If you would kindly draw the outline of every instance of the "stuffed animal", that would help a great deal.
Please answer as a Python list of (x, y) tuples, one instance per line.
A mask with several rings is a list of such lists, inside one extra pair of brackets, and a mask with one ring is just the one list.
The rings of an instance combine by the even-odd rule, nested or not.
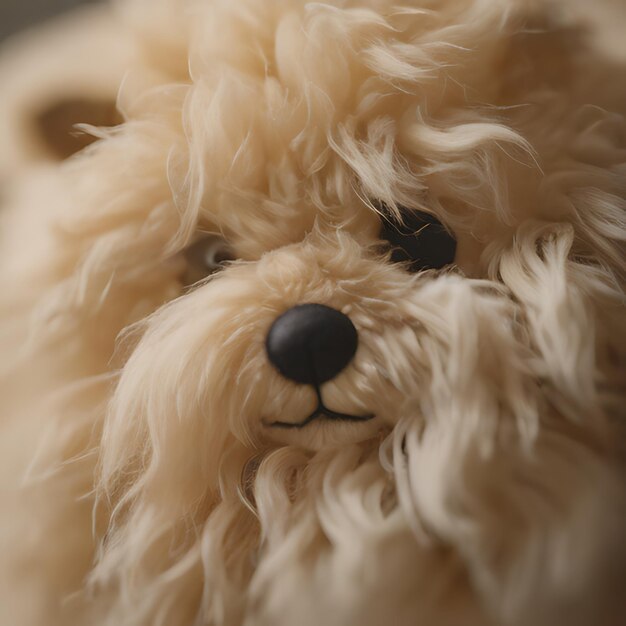
[[(0, 245), (0, 623), (4, 626), (377, 626), (382, 624), (444, 626), (619, 626), (624, 618), (626, 562), (625, 331), (626, 79), (623, 50), (605, 55), (580, 3), (513, 0), (128, 0), (97, 47), (79, 44), (60, 66), (77, 80), (40, 83), (36, 73), (58, 50), (32, 35), (28, 63), (4, 58), (15, 116), (29, 130), (4, 147)], [(102, 13), (59, 35), (70, 49), (103, 28)]]

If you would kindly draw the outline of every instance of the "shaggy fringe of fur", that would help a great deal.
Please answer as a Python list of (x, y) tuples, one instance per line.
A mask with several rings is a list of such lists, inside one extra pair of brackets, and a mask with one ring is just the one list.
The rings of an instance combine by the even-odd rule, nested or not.
[[(136, 0), (123, 6), (144, 53), (123, 84), (118, 104), (127, 122), (64, 166), (33, 171), (8, 197), (0, 244), (3, 266), (2, 340), (9, 350), (1, 362), (7, 457), (2, 496), (10, 508), (0, 536), (6, 563), (0, 574), (8, 624), (113, 624), (337, 625), (395, 623), (524, 625), (617, 623), (626, 549), (621, 535), (626, 504), (623, 457), (626, 146), (625, 119), (607, 111), (610, 88), (592, 95), (584, 83), (597, 60), (575, 57), (579, 34), (556, 26), (543, 8), (507, 0), (301, 2)], [(269, 415), (295, 421), (313, 408), (313, 393), (283, 380), (264, 359), (264, 332), (279, 313), (303, 301), (328, 303), (348, 313), (359, 330), (360, 347), (353, 365), (324, 387), (325, 400), (338, 411), (377, 414), (373, 431), (321, 424), (279, 441), (261, 423)], [(410, 275), (389, 263), (376, 247), (379, 203), (434, 212), (458, 237), (461, 270)], [(189, 291), (180, 287), (181, 253), (199, 230), (223, 232), (242, 259)], [(22, 469), (28, 477), (17, 486), (9, 477)]]

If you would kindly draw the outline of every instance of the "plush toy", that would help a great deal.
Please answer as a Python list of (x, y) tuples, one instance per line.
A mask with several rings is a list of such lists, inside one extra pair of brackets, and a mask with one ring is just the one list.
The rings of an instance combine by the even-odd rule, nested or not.
[(3, 108), (5, 128), (24, 130), (3, 146), (3, 202), (0, 217), (0, 624), (8, 626), (318, 626), (428, 625), (615, 626), (624, 622), (626, 561), (624, 256), (626, 189), (626, 78), (623, 52), (589, 29), (582, 3), (510, 0), (132, 0), (121, 5), (117, 23), (106, 12), (57, 28), (70, 53), (42, 83), (36, 73), (60, 51), (34, 35), (22, 53), (4, 57), (3, 76), (15, 106)]

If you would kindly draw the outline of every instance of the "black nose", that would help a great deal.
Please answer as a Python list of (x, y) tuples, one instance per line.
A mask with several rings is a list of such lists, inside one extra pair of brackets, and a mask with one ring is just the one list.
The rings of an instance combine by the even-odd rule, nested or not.
[(358, 334), (351, 320), (344, 314), (332, 308), (318, 304), (305, 304), (291, 308), (275, 320), (266, 338), (266, 349), (270, 361), (284, 377), (302, 384), (320, 385), (338, 375), (351, 361), (356, 351), (358, 343)]

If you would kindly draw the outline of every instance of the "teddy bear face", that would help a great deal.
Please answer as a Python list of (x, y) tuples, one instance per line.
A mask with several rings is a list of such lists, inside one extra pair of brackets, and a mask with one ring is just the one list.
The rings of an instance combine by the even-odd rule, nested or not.
[[(268, 398), (255, 421), (261, 424), (263, 438), (314, 447), (324, 444), (359, 441), (384, 431), (384, 421), (379, 415), (386, 415), (388, 424), (397, 419), (376, 402), (378, 392), (388, 399), (395, 388), (385, 382), (377, 368), (371, 346), (382, 327), (409, 327), (417, 325), (403, 304), (417, 284), (410, 274), (428, 270), (448, 269), (455, 262), (456, 240), (434, 216), (405, 210), (399, 223), (387, 212), (364, 206), (358, 219), (352, 219), (362, 228), (340, 227), (334, 219), (317, 216), (313, 229), (299, 233), (303, 241), (267, 251), (259, 262), (249, 262), (249, 268), (256, 279), (246, 278), (241, 267), (234, 273), (231, 268), (237, 257), (234, 246), (217, 234), (201, 236), (183, 253), (186, 269), (183, 275), (191, 290), (205, 288), (208, 276), (218, 283), (210, 291), (220, 290), (222, 278), (228, 283), (241, 273), (242, 281), (261, 282), (262, 288), (255, 287), (256, 296), (250, 295), (264, 315), (254, 323), (260, 330), (267, 326), (272, 314), (278, 315), (262, 343), (258, 340), (262, 333), (254, 333), (247, 355), (257, 352), (260, 358), (255, 359), (256, 376), (246, 385), (264, 387)], [(282, 351), (304, 371), (303, 379), (271, 361), (270, 334), (286, 310), (289, 314), (293, 328), (283, 340)], [(354, 334), (354, 347), (330, 374), (320, 379), (316, 367), (323, 368), (328, 360), (333, 361), (340, 347), (332, 338), (322, 346), (326, 336), (333, 333), (333, 317), (340, 322), (334, 339), (342, 343), (341, 320)], [(387, 302), (388, 311), (379, 306), (381, 319), (373, 318), (368, 302)], [(297, 310), (316, 311), (315, 320), (299, 321)], [(262, 232), (272, 232), (272, 222), (261, 223), (263, 216), (258, 215), (258, 224)], [(417, 383), (424, 368), (412, 364)], [(344, 389), (354, 389), (348, 402)], [(356, 317), (360, 332), (353, 326), (352, 317)], [(266, 360), (274, 367), (275, 372), (268, 372)], [(434, 270), (426, 280), (437, 278)], [(314, 332), (307, 329), (312, 323), (317, 327)], [(376, 405), (376, 415), (367, 407)], [(308, 359), (318, 361), (310, 368)], [(379, 379), (375, 387), (372, 378)]]
[[(310, 624), (382, 624), (402, 605), (406, 623), (510, 622), (536, 624), (569, 620), (582, 589), (613, 588), (592, 578), (613, 558), (622, 533), (623, 478), (609, 456), (623, 407), (623, 294), (624, 123), (609, 112), (616, 70), (578, 52), (579, 36), (541, 3), (512, 0), (380, 0), (207, 2), (196, 0), (134, 0), (128, 3), (133, 51), (116, 103), (123, 123), (95, 131), (99, 140), (61, 164), (46, 163), (15, 182), (0, 229), (3, 289), (16, 303), (1, 321), (10, 378), (0, 394), (27, 427), (20, 437), (44, 464), (43, 500), (55, 532), (65, 518), (84, 522), (83, 570), (62, 586), (64, 599), (89, 579), (82, 597), (90, 612), (96, 595), (109, 623)], [(71, 533), (37, 532), (55, 552), (46, 571), (56, 586), (59, 561), (74, 563), (55, 541), (72, 541)], [(45, 407), (46, 428), (31, 417), (41, 409), (19, 395), (55, 400)], [(545, 553), (563, 567), (546, 567)]]
[[(315, 449), (363, 441), (387, 432), (406, 415), (423, 415), (439, 367), (453, 372), (458, 366), (450, 341), (463, 315), (450, 309), (466, 301), (477, 318), (472, 337), (494, 323), (510, 331), (493, 363), (512, 350), (524, 362), (527, 346), (518, 343), (513, 316), (516, 309), (497, 280), (487, 288), (479, 279), (493, 276), (503, 251), (515, 232), (548, 210), (560, 221), (559, 206), (543, 207), (532, 139), (512, 129), (528, 123), (524, 111), (506, 109), (511, 91), (494, 68), (501, 66), (507, 39), (490, 26), (504, 18), (498, 8), (474, 16), (475, 6), (465, 7), (480, 26), (481, 49), (475, 50), (477, 32), (446, 30), (456, 19), (470, 19), (448, 3), (439, 12), (379, 13), (360, 8), (336, 13), (327, 5), (301, 6), (250, 26), (239, 11), (218, 7), (220, 32), (191, 34), (187, 73), (150, 77), (154, 85), (128, 80), (119, 102), (127, 120), (102, 143), (68, 167), (69, 180), (75, 181), (76, 212), (63, 211), (63, 220), (84, 267), (79, 273), (104, 317), (109, 306), (116, 319), (102, 322), (114, 338), (132, 321), (145, 333), (124, 365), (108, 423), (114, 431), (118, 412), (144, 423), (153, 419), (171, 427), (185, 420), (212, 428), (200, 438), (221, 440), (214, 428), (255, 446), (292, 443)], [(322, 385), (300, 383), (282, 374), (267, 356), (267, 336), (276, 320), (292, 308), (312, 304), (330, 307), (349, 319), (359, 337), (354, 359)], [(201, 242), (207, 233), (221, 236), (230, 261), (203, 281)], [(254, 42), (235, 53), (229, 46), (218, 46), (225, 33)], [(347, 419), (309, 419), (320, 406)], [(444, 233), (425, 258), (430, 232)], [(502, 104), (496, 113), (467, 102)], [(444, 43), (428, 44), (440, 27)], [(121, 418), (120, 438), (126, 437), (128, 418)], [(493, 365), (484, 364), (485, 374), (493, 377)], [(105, 173), (98, 182), (87, 171)], [(484, 393), (494, 393), (489, 381)]]

